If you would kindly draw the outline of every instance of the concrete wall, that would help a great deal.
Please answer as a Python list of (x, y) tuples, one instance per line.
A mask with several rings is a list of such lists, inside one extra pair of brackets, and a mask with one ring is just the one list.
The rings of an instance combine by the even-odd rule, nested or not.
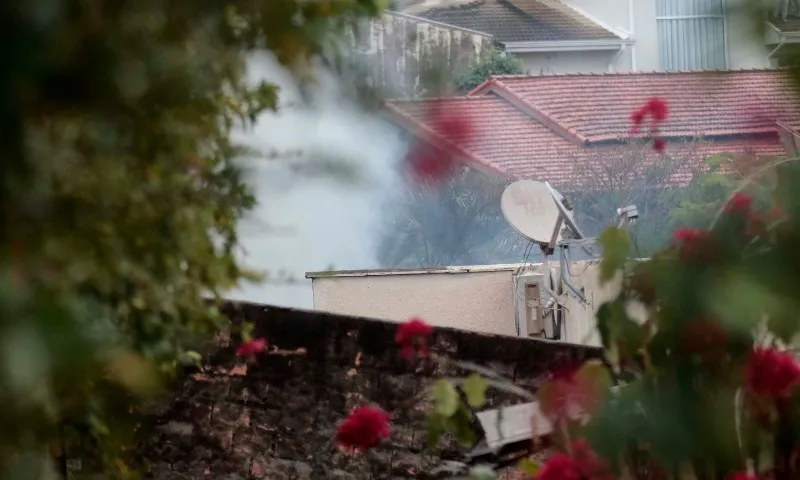
[[(434, 471), (446, 460), (462, 459), (469, 448), (460, 445), (448, 434), (436, 449), (426, 449), (425, 414), (430, 407), (425, 391), (436, 378), (465, 375), (450, 363), (434, 361), (413, 365), (400, 358), (394, 341), (395, 325), (377, 321), (248, 304), (231, 305), (226, 312), (235, 323), (245, 320), (255, 324), (254, 336), (268, 338), (271, 350), (250, 364), (234, 355), (240, 340), (234, 335), (223, 336), (204, 358), (204, 369), (191, 372), (177, 385), (170, 400), (153, 412), (139, 430), (138, 465), (147, 477), (164, 480), (225, 479), (315, 480), (418, 479), (443, 478)], [(601, 354), (597, 349), (537, 340), (492, 336), (437, 328), (430, 348), (438, 355), (475, 363), (494, 370), (527, 391), (535, 392), (549, 372)], [(338, 424), (355, 406), (379, 404), (391, 415), (392, 436), (367, 455), (351, 455), (339, 449), (332, 441)], [(520, 404), (521, 399), (496, 389), (487, 391), (487, 409)]]
[[(659, 70), (658, 40), (655, 16), (655, 0), (563, 0), (568, 4), (587, 14), (591, 18), (596, 20), (615, 31), (628, 32), (631, 39), (635, 40), (635, 45), (623, 54), (618, 67), (618, 71), (624, 71), (629, 69), (642, 70)], [(633, 14), (633, 27), (630, 23), (630, 10), (631, 6)]]
[(509, 335), (516, 335), (514, 296), (513, 268), (493, 271), (484, 267), (476, 267), (460, 273), (447, 273), (443, 270), (418, 271), (419, 273), (400, 274), (389, 272), (385, 274), (346, 276), (334, 276), (312, 279), (315, 310), (402, 322), (415, 315), (420, 316), (433, 325), (439, 327), (449, 327), (481, 332)]
[[(433, 325), (503, 335), (517, 335), (517, 321), (520, 304), (519, 282), (516, 278), (520, 265), (453, 267), (447, 269), (379, 271), (342, 274), (332, 273), (312, 279), (315, 310), (401, 322), (416, 314)], [(578, 288), (583, 287), (590, 304), (584, 305), (572, 296), (566, 296), (567, 315), (563, 341), (589, 345), (599, 345), (600, 341), (596, 329), (595, 312), (605, 300), (611, 298), (618, 287), (610, 284), (601, 288), (598, 279), (598, 269), (596, 263), (574, 262), (570, 269), (573, 284)], [(526, 268), (526, 275), (541, 273), (541, 265)]]
[(379, 89), (387, 97), (412, 97), (418, 95), (429, 84), (442, 79), (448, 79), (466, 69), (492, 48), (494, 41), (493, 36), (421, 20), (411, 16), (397, 13), (387, 13), (383, 17), (362, 25), (357, 41), (356, 61), (368, 72), (371, 84)]
[(617, 52), (601, 51), (584, 51), (582, 52), (551, 52), (517, 53), (513, 54), (522, 60), (527, 73), (534, 75), (545, 73), (600, 73), (609, 71), (609, 64), (612, 64), (612, 71), (630, 71), (629, 60), (629, 52), (623, 52), (619, 56)]

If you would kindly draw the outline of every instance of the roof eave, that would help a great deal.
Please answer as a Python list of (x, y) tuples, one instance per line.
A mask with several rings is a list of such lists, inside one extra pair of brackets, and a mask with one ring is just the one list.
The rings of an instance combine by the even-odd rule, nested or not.
[(606, 40), (579, 40), (557, 41), (534, 41), (512, 42), (502, 42), (507, 52), (514, 53), (541, 52), (576, 51), (612, 51), (619, 50), (626, 46), (635, 44), (634, 40), (612, 39)]

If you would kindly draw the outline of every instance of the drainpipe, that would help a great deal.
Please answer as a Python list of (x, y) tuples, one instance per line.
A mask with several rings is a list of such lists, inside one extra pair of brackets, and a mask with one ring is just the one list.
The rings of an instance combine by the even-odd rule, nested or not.
[(610, 59), (608, 65), (608, 72), (612, 74), (615, 70), (614, 66), (617, 61), (626, 50), (628, 45), (621, 44), (619, 49)]
[(778, 45), (769, 53), (767, 58), (769, 62), (773, 57), (784, 45), (785, 43), (785, 37), (781, 35)]
[[(628, 28), (629, 34), (631, 39), (636, 40), (634, 33), (635, 29), (634, 0), (628, 0)], [(631, 70), (637, 72), (635, 43), (630, 47), (631, 57)]]

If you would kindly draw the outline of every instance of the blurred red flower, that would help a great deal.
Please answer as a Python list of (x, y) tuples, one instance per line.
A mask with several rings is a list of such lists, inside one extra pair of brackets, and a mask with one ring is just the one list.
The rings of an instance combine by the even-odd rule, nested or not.
[(707, 230), (696, 228), (679, 228), (674, 231), (673, 238), (679, 243), (680, 253), (681, 257), (685, 258), (698, 256), (704, 251), (709, 250), (703, 247), (708, 246), (712, 234)]
[(759, 480), (759, 476), (749, 474), (745, 472), (741, 472), (730, 475), (727, 480)]
[[(451, 175), (458, 163), (452, 150), (452, 146), (443, 143), (442, 145), (422, 144), (413, 147), (408, 156), (408, 160), (411, 172), (416, 181), (423, 182), (434, 182), (439, 181)], [(440, 103), (435, 101), (428, 106), (423, 123), (447, 141), (461, 147), (472, 142), (475, 136), (475, 130), (473, 122), (465, 112), (446, 111)]]
[[(649, 135), (656, 136), (659, 130), (659, 125), (668, 119), (669, 109), (666, 101), (657, 97), (653, 97), (647, 101), (644, 105), (632, 112), (631, 117), (631, 133), (635, 134), (639, 134), (645, 121), (649, 116), (651, 123), (649, 127)], [(655, 138), (653, 141), (653, 149), (661, 154), (665, 150), (666, 142), (664, 138)]]
[(800, 381), (800, 366), (795, 358), (791, 353), (769, 348), (757, 347), (750, 355), (745, 368), (746, 383), (749, 390), (754, 394), (772, 398), (785, 398), (789, 396), (792, 390)]
[(262, 352), (266, 347), (268, 343), (266, 339), (262, 338), (256, 338), (245, 342), (240, 345), (236, 352), (237, 356), (252, 356)]
[(421, 357), (427, 357), (429, 353), (428, 346), (428, 340), (433, 332), (433, 328), (421, 319), (417, 317), (412, 317), (406, 322), (400, 325), (397, 330), (395, 336), (395, 341), (401, 349), (400, 352), (403, 357), (410, 360), (414, 358), (415, 354)]
[(649, 113), (655, 122), (660, 123), (666, 120), (668, 116), (669, 112), (666, 100), (655, 97), (649, 100), (644, 107), (647, 113)]
[(353, 410), (350, 414), (340, 425), (336, 434), (336, 440), (339, 445), (345, 448), (361, 451), (365, 451), (380, 444), (381, 441), (390, 436), (391, 430), (389, 424), (389, 414), (380, 407), (371, 407), (359, 407)]
[(571, 444), (572, 454), (559, 453), (551, 457), (543, 466), (536, 478), (540, 480), (614, 480), (613, 476), (610, 472), (608, 462), (591, 449), (587, 442), (583, 440), (577, 440)]
[(728, 212), (741, 214), (746, 215), (750, 213), (752, 205), (752, 197), (746, 194), (741, 192), (736, 192), (733, 196), (727, 204), (726, 203), (725, 210)]

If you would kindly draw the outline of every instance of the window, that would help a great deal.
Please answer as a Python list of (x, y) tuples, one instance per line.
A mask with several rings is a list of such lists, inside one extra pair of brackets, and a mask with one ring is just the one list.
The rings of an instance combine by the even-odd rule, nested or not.
[(656, 15), (658, 31), (661, 68), (672, 70), (725, 69), (726, 64), (724, 0), (656, 0)]

